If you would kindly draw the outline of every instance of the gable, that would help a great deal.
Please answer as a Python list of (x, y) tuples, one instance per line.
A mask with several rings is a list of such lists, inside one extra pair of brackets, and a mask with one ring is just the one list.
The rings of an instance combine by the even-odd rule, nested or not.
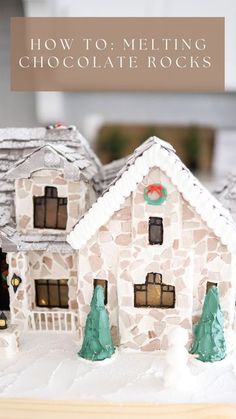
[(81, 162), (75, 165), (73, 160), (70, 161), (62, 154), (66, 152), (67, 148), (62, 146), (56, 148), (50, 145), (48, 145), (36, 150), (17, 163), (14, 167), (7, 172), (7, 176), (9, 179), (30, 178), (33, 173), (37, 171), (45, 169), (46, 170), (51, 169), (58, 170), (63, 169), (65, 179), (70, 180), (76, 180), (80, 177), (81, 171), (89, 167), (90, 163), (84, 159), (81, 158)]
[(236, 229), (230, 214), (222, 206), (192, 174), (176, 155), (173, 148), (167, 143), (155, 137), (152, 137), (136, 150), (119, 173), (116, 179), (79, 222), (70, 234), (67, 239), (73, 248), (78, 249), (84, 246), (100, 227), (106, 223), (110, 218), (121, 206), (127, 197), (136, 189), (138, 184), (149, 172), (151, 168), (157, 167), (167, 175), (184, 198), (206, 224), (215, 234), (221, 241), (225, 245), (232, 251), (236, 251)]

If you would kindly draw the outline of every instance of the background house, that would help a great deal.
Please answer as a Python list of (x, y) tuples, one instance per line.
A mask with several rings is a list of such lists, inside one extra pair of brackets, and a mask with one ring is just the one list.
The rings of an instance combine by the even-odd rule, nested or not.
[[(103, 171), (100, 163), (81, 134), (73, 127), (67, 128), (45, 128), (25, 129), (0, 129), (1, 194), (2, 198), (0, 207), (1, 215), (1, 245), (0, 284), (2, 296), (0, 310), (11, 310), (11, 323), (18, 325), (21, 330), (30, 327), (34, 329), (69, 330), (75, 329), (78, 321), (77, 310), (77, 257), (66, 240), (67, 235), (80, 217), (87, 211), (103, 188)], [(10, 302), (6, 283), (7, 275), (9, 288)], [(18, 277), (17, 286), (11, 281)]]
[[(198, 152), (198, 170), (204, 172), (203, 181), (208, 180), (209, 175), (220, 176), (232, 168), (234, 164), (232, 157), (235, 151), (235, 140), (236, 124), (235, 120), (236, 104), (236, 81), (235, 77), (236, 55), (234, 41), (236, 34), (235, 22), (236, 12), (236, 5), (234, 0), (221, 1), (217, 0), (213, 4), (211, 0), (202, 1), (186, 0), (159, 0), (155, 1), (147, 0), (121, 0), (115, 5), (106, 0), (84, 0), (77, 2), (70, 0), (1, 0), (1, 35), (0, 40), (1, 46), (0, 69), (1, 73), (0, 92), (2, 99), (0, 105), (0, 126), (37, 126), (59, 121), (69, 124), (75, 122), (87, 139), (96, 145), (98, 140), (97, 151), (107, 158), (108, 148), (113, 153), (109, 144), (101, 151), (101, 144), (105, 138), (108, 144), (114, 137), (113, 128), (115, 125), (121, 142), (130, 142), (131, 132), (136, 132), (135, 138), (143, 140), (149, 136), (148, 131), (155, 131), (149, 134), (154, 134), (175, 142), (176, 149), (187, 165), (194, 163), (186, 154)], [(54, 92), (18, 93), (10, 92), (9, 77), (9, 16), (30, 16), (171, 16), (225, 16), (225, 71), (226, 91), (222, 93), (211, 93), (137, 92), (106, 92), (72, 93)], [(133, 144), (127, 147), (122, 146), (114, 152), (119, 156), (133, 149)], [(194, 137), (192, 128), (196, 129)], [(124, 135), (124, 131), (130, 133)]]

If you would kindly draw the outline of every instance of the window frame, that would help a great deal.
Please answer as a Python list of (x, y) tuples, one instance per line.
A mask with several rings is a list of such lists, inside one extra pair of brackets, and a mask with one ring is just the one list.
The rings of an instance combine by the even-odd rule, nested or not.
[[(156, 217), (150, 216), (149, 219), (148, 238), (149, 244), (152, 245), (162, 245), (163, 243), (164, 237), (163, 218), (161, 217)], [(157, 237), (159, 238), (155, 240), (151, 239), (152, 232), (151, 231), (153, 227), (159, 227), (160, 229), (160, 237)]]
[[(175, 290), (175, 286), (162, 283), (162, 275), (159, 273), (151, 272), (146, 275), (146, 279), (144, 284), (134, 284), (134, 307), (139, 308), (152, 308), (171, 309), (175, 308), (176, 296)], [(158, 287), (160, 292), (160, 304), (148, 304), (148, 290), (150, 289), (149, 285)], [(163, 294), (165, 293), (169, 293), (173, 294), (173, 303), (172, 305), (164, 304), (163, 301)], [(144, 304), (139, 304), (137, 301), (137, 292), (143, 292), (144, 300)]]
[[(67, 197), (58, 197), (58, 192), (56, 187), (50, 186), (46, 186), (44, 192), (44, 196), (33, 196), (34, 224), (34, 228), (46, 229), (61, 230), (66, 230), (67, 226), (68, 216), (68, 212), (67, 207), (68, 201)], [(47, 225), (48, 221), (47, 216), (48, 216), (47, 211), (47, 206), (50, 200), (55, 200), (56, 211), (55, 224), (54, 226), (50, 225)], [(63, 206), (66, 210), (66, 216), (65, 223), (61, 225), (60, 214), (59, 208)], [(41, 206), (41, 212), (43, 211), (41, 223), (36, 218), (36, 213), (38, 216), (38, 211), (40, 211), (37, 207)]]
[[(51, 308), (68, 309), (69, 307), (69, 288), (68, 283), (69, 279), (35, 279), (35, 304), (37, 308), (46, 308), (53, 309)], [(47, 293), (47, 300), (48, 304), (40, 304), (39, 301), (39, 288), (41, 287), (45, 287), (46, 285)], [(59, 303), (58, 305), (52, 304), (50, 304), (50, 300), (52, 299), (52, 295), (50, 298), (50, 289), (53, 287), (57, 287), (58, 293), (58, 299)], [(65, 305), (61, 303), (62, 297), (60, 293), (61, 289), (66, 287), (67, 288), (68, 294), (68, 303)], [(66, 283), (62, 283), (59, 281), (66, 281)]]

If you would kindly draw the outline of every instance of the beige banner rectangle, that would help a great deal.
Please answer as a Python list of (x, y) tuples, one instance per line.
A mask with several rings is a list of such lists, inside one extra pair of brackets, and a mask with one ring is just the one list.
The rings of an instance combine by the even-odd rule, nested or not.
[(11, 18), (11, 89), (17, 91), (165, 91), (186, 91), (195, 92), (224, 91), (224, 18)]

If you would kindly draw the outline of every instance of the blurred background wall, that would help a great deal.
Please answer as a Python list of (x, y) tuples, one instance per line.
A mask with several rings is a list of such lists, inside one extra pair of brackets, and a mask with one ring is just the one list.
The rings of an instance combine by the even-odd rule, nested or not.
[[(66, 124), (76, 124), (93, 145), (104, 162), (108, 162), (115, 158), (119, 158), (128, 153), (150, 135), (158, 135), (172, 142), (186, 163), (191, 169), (207, 174), (222, 175), (234, 166), (234, 157), (236, 153), (236, 6), (235, 0), (127, 0), (112, 1), (106, 0), (0, 0), (0, 7), (0, 126), (28, 126), (43, 125), (60, 121)], [(18, 93), (10, 91), (9, 80), (10, 69), (9, 58), (10, 41), (9, 28), (9, 16), (24, 16), (30, 16), (143, 16), (224, 16), (226, 24), (226, 44), (225, 55), (226, 91), (222, 93), (192, 93), (124, 92), (72, 93), (54, 92)]]
[(24, 16), (24, 10), (22, 0), (0, 0), (0, 127), (11, 126), (30, 126), (38, 124), (38, 119), (36, 116), (35, 101), (35, 97), (34, 93), (18, 92), (11, 92), (10, 89), (10, 16)]

